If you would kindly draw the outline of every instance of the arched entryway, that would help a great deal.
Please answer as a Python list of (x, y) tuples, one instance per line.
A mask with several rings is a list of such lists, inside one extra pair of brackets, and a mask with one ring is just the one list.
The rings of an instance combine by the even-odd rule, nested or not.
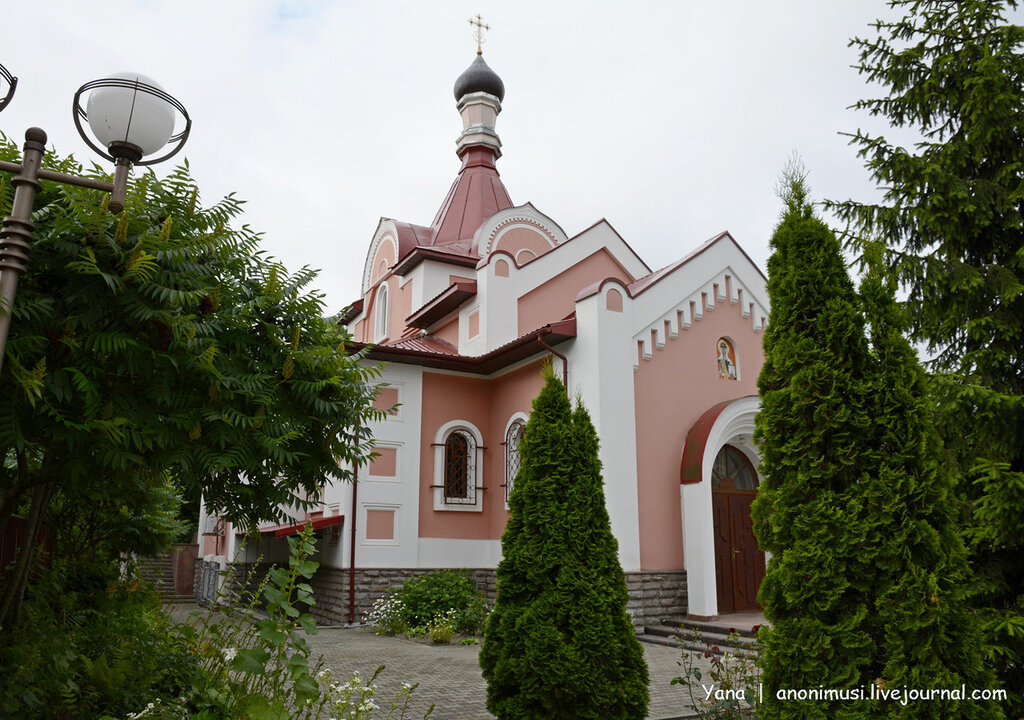
[(761, 610), (755, 597), (765, 574), (765, 556), (759, 549), (753, 532), (750, 509), (757, 492), (758, 478), (755, 468), (744, 452), (730, 444), (724, 444), (714, 460), (711, 478), (717, 601), (719, 613), (755, 611)]
[[(764, 574), (765, 557), (754, 542), (749, 511), (758, 483), (756, 468), (759, 462), (756, 446), (753, 442), (754, 420), (760, 405), (756, 395), (718, 403), (705, 411), (689, 430), (682, 453), (680, 470), (684, 557), (687, 580), (688, 615), (694, 619), (713, 619), (724, 613), (757, 610), (756, 594)], [(720, 476), (717, 490), (713, 487), (715, 474)], [(720, 462), (720, 455), (727, 446), (726, 454)], [(736, 601), (737, 587), (741, 601)], [(750, 465), (742, 464), (744, 456)], [(745, 569), (734, 570), (734, 565)]]

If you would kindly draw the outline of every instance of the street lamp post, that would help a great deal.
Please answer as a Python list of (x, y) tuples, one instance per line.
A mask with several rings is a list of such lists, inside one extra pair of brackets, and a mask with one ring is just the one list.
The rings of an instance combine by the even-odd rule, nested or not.
[[(191, 121), (184, 107), (152, 80), (137, 73), (119, 73), (109, 78), (93, 81), (82, 86), (74, 96), (73, 112), (76, 128), (87, 144), (103, 157), (116, 163), (113, 182), (109, 182), (57, 172), (41, 168), (47, 137), (42, 129), (34, 127), (26, 131), (21, 164), (0, 160), (0, 170), (14, 174), (15, 193), (10, 216), (4, 218), (0, 232), (0, 371), (3, 366), (7, 340), (19, 278), (26, 271), (33, 238), (31, 216), (36, 193), (41, 189), (40, 179), (96, 189), (110, 194), (109, 208), (116, 214), (123, 209), (128, 176), (132, 165), (147, 166), (166, 160), (182, 148), (191, 129)], [(0, 111), (11, 101), (18, 81), (0, 64), (0, 78), (8, 84), (8, 91), (0, 100)], [(86, 120), (104, 150), (90, 139), (83, 128), (81, 120)], [(184, 120), (184, 130), (173, 135), (176, 110)], [(143, 161), (143, 157), (154, 154), (169, 145), (170, 151), (157, 158)], [(90, 92), (85, 110), (81, 105), (82, 94)]]

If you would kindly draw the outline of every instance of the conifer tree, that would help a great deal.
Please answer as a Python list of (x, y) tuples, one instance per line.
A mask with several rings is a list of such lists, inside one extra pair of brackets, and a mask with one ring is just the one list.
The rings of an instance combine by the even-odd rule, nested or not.
[[(940, 443), (932, 421), (933, 412), (927, 397), (925, 374), (904, 334), (903, 315), (894, 298), (894, 282), (883, 274), (881, 248), (873, 245), (865, 252), (869, 269), (861, 288), (865, 317), (868, 321), (875, 369), (870, 398), (874, 412), (877, 467), (864, 491), (865, 573), (874, 579), (866, 624), (876, 643), (876, 657), (867, 675), (886, 688), (993, 688), (993, 679), (983, 663), (978, 623), (967, 602), (969, 572), (965, 548), (958, 531), (951, 475), (940, 465)], [(879, 708), (882, 717), (944, 720), (948, 718), (999, 718), (1003, 715), (993, 703), (939, 699), (905, 707), (891, 701)]]
[[(785, 214), (772, 240), (768, 283), (773, 315), (765, 338), (766, 361), (758, 382), (763, 404), (756, 423), (764, 479), (752, 511), (760, 546), (773, 554), (759, 597), (771, 627), (761, 631), (765, 691), (760, 718), (962, 718), (994, 720), (1003, 716), (995, 704), (951, 699), (900, 703), (896, 698), (868, 699), (863, 694), (921, 689), (988, 688), (993, 684), (982, 663), (978, 628), (966, 602), (968, 568), (951, 501), (951, 480), (940, 465), (940, 448), (925, 390), (925, 376), (902, 332), (902, 318), (874, 247), (860, 298), (852, 287), (835, 236), (812, 214), (801, 170), (790, 165), (784, 179)], [(820, 688), (846, 692), (835, 699), (795, 702), (777, 697), (780, 689)], [(864, 318), (870, 323), (870, 348), (864, 331)]]
[(488, 684), (487, 707), (499, 720), (544, 719), (640, 720), (646, 716), (648, 671), (626, 609), (628, 595), (604, 498), (596, 432), (586, 411), (579, 402), (573, 411), (562, 384), (547, 365), (544, 370), (545, 385), (536, 401), (521, 444), (522, 462), (510, 499), (511, 516), (502, 539), (503, 558), (497, 569), (497, 600), (487, 626), (479, 661)]
[(859, 687), (871, 660), (873, 639), (865, 626), (871, 578), (862, 573), (864, 530), (857, 522), (864, 510), (860, 490), (870, 481), (870, 442), (872, 427), (866, 378), (869, 356), (857, 297), (833, 233), (812, 213), (802, 172), (792, 165), (786, 170), (780, 194), (785, 202), (784, 215), (773, 236), (768, 269), (771, 313), (764, 339), (765, 362), (758, 380), (761, 408), (756, 419), (756, 437), (760, 448), (762, 481), (751, 511), (760, 548), (772, 554), (758, 598), (771, 625), (760, 632), (764, 703), (757, 710), (762, 719), (824, 720), (865, 717), (869, 704), (843, 700), (824, 702), (777, 700), (779, 689), (817, 688), (848, 689)]
[(1024, 440), (1024, 253), (1024, 26), (1006, 20), (1019, 5), (1015, 0), (896, 0), (890, 4), (907, 12), (900, 20), (876, 22), (877, 35), (851, 41), (860, 52), (859, 70), (883, 91), (854, 105), (921, 139), (907, 146), (878, 135), (859, 131), (851, 137), (872, 176), (884, 192), (879, 203), (847, 202), (830, 204), (849, 225), (855, 247), (876, 236), (889, 247), (888, 264), (909, 295), (906, 303), (913, 340), (927, 346), (939, 404), (938, 428), (959, 469), (957, 496), (971, 503), (965, 533), (977, 583), (972, 602), (984, 614), (985, 645), (1005, 687), (1016, 693), (1009, 706), (1012, 717), (1024, 717), (1024, 634)]

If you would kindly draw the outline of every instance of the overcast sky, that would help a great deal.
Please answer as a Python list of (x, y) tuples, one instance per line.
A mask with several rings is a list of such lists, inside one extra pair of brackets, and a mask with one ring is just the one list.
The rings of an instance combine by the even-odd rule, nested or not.
[(15, 100), (0, 116), (0, 130), (21, 144), (27, 126), (43, 126), (57, 151), (90, 162), (92, 153), (78, 137), (70, 114), (71, 101), (78, 86), (116, 71), (133, 70), (152, 76), (187, 107), (193, 119), (193, 133), (184, 150), (207, 205), (231, 191), (247, 201), (244, 221), (265, 234), (263, 247), (293, 270), (306, 264), (321, 269), (318, 284), (332, 313), (357, 298), (366, 250), (381, 215), (428, 226), (458, 171), (455, 141), (462, 128), (451, 87), (476, 54), (469, 18), (479, 12), (490, 25), (483, 56), (505, 83), (506, 95), (496, 127), (504, 146), (498, 169), (514, 203), (531, 202), (572, 236), (605, 217), (653, 269), (669, 264), (722, 230), (728, 230), (763, 269), (780, 206), (774, 190), (779, 173), (794, 150), (803, 157), (814, 197), (869, 199), (875, 193), (861, 162), (840, 132), (880, 125), (846, 107), (873, 92), (852, 67), (857, 58), (847, 39), (874, 33), (868, 23), (889, 11), (884, 0), (736, 0), (605, 2), (392, 1), (144, 0), (40, 0), (5, 3), (0, 60), (20, 80)]

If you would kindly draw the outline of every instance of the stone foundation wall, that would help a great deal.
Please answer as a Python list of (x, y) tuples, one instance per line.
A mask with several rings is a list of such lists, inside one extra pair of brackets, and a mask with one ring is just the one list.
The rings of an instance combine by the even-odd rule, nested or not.
[[(655, 624), (667, 618), (685, 616), (687, 609), (686, 571), (643, 571), (625, 574), (629, 599), (627, 610), (636, 628), (641, 632), (644, 625)], [(321, 567), (313, 578), (312, 585), (316, 604), (309, 611), (319, 625), (341, 625), (349, 623), (349, 570)], [(361, 624), (375, 602), (391, 589), (397, 588), (411, 579), (431, 573), (433, 569), (357, 568), (355, 572), (355, 620)], [(196, 585), (196, 598), (209, 602), (219, 582), (221, 569), (218, 563), (207, 563), (201, 559), (197, 562)], [(470, 572), (477, 586), (492, 604), (496, 594), (496, 578), (494, 569), (471, 569)], [(232, 575), (237, 586), (239, 579), (249, 575), (248, 566), (234, 567)], [(254, 577), (262, 578), (271, 566), (260, 566)]]
[(632, 618), (634, 626), (639, 630), (645, 625), (657, 624), (665, 619), (675, 617), (685, 617), (687, 610), (687, 584), (685, 571), (642, 571), (625, 574), (630, 599), (626, 608)]
[[(316, 604), (310, 612), (319, 624), (328, 625), (341, 625), (349, 622), (349, 569), (320, 568), (312, 582)], [(398, 588), (411, 579), (432, 573), (433, 569), (397, 569), (387, 568), (365, 569), (357, 568), (355, 572), (355, 621), (362, 623), (375, 602), (389, 590)], [(495, 571), (491, 569), (470, 569), (470, 573), (478, 587), (493, 604), (496, 587)]]

